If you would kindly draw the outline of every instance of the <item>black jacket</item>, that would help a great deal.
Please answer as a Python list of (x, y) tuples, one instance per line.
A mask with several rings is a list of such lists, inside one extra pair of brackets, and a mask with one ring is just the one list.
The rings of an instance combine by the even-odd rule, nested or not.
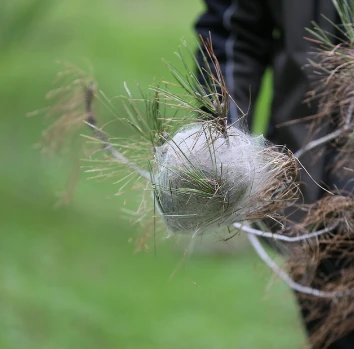
[[(273, 73), (273, 97), (271, 117), (266, 137), (274, 143), (285, 145), (294, 152), (308, 140), (307, 136), (308, 130), (305, 123), (298, 123), (291, 126), (275, 127), (283, 122), (315, 114), (316, 110), (316, 102), (311, 105), (303, 103), (305, 95), (311, 88), (313, 81), (312, 69), (308, 65), (309, 52), (314, 51), (314, 45), (303, 37), (310, 36), (305, 28), (312, 28), (312, 20), (331, 33), (334, 27), (321, 14), (336, 22), (336, 13), (331, 0), (205, 0), (206, 10), (196, 23), (197, 33), (207, 38), (211, 32), (214, 50), (218, 58), (225, 76), (228, 87), (236, 102), (243, 111), (247, 111), (251, 100), (251, 107), (248, 113), (248, 124), (252, 125), (253, 105), (259, 91), (261, 79), (266, 68), (271, 66)], [(338, 179), (331, 178), (331, 173), (325, 169), (330, 156), (319, 158), (314, 166), (313, 156), (310, 154), (303, 159), (303, 163), (316, 181), (339, 186)], [(312, 202), (318, 199), (323, 193), (304, 172), (301, 179), (305, 184), (303, 188), (304, 195), (307, 202)], [(232, 120), (237, 119), (237, 111), (235, 107), (230, 110)], [(322, 132), (329, 132), (325, 128)]]

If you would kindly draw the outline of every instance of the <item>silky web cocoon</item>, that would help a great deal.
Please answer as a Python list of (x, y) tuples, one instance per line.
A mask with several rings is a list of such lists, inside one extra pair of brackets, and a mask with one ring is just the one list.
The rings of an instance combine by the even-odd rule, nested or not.
[(256, 198), (263, 185), (271, 175), (272, 169), (269, 159), (265, 154), (266, 142), (263, 136), (252, 136), (232, 126), (227, 128), (227, 135), (217, 129), (215, 123), (202, 122), (183, 127), (162, 145), (156, 148), (155, 161), (152, 178), (154, 188), (157, 207), (170, 233), (187, 233), (198, 234), (215, 231), (230, 226), (233, 222), (246, 220), (249, 212), (256, 210), (259, 203)]

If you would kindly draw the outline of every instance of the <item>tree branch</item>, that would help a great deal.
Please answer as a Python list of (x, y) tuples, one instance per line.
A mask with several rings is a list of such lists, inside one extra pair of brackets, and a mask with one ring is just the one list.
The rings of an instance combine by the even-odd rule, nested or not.
[(318, 139), (314, 140), (310, 142), (305, 146), (301, 148), (296, 152), (294, 154), (295, 157), (299, 158), (309, 151), (336, 138), (343, 134), (344, 133), (349, 129), (349, 125), (344, 125), (343, 127), (329, 134)]
[(318, 139), (312, 141), (305, 146), (299, 149), (294, 155), (295, 157), (299, 158), (309, 151), (338, 137), (347, 131), (352, 127), (352, 118), (354, 107), (354, 103), (352, 102), (351, 102), (348, 107), (344, 125), (339, 129), (329, 134)]
[(354, 290), (350, 290), (343, 292), (328, 292), (313, 288), (302, 285), (292, 280), (292, 278), (273, 260), (269, 256), (261, 244), (257, 236), (251, 234), (247, 234), (248, 239), (256, 252), (261, 259), (292, 289), (299, 292), (323, 298), (336, 298), (348, 296), (354, 294)]
[(298, 236), (295, 236), (291, 237), (279, 234), (268, 232), (264, 232), (260, 230), (249, 227), (240, 223), (233, 223), (234, 227), (248, 234), (250, 234), (260, 236), (267, 238), (271, 238), (277, 240), (285, 241), (290, 242), (296, 242), (313, 238), (318, 236), (329, 232), (336, 228), (338, 226), (338, 222), (324, 229), (313, 232)]
[(85, 95), (86, 120), (85, 123), (92, 129), (94, 134), (98, 140), (102, 142), (103, 148), (109, 152), (112, 156), (122, 164), (128, 167), (136, 173), (145, 178), (150, 180), (150, 176), (149, 172), (142, 169), (136, 164), (128, 159), (115, 149), (109, 141), (104, 132), (95, 125), (97, 125), (97, 121), (92, 111), (92, 103), (94, 96), (94, 86), (90, 85), (87, 89)]

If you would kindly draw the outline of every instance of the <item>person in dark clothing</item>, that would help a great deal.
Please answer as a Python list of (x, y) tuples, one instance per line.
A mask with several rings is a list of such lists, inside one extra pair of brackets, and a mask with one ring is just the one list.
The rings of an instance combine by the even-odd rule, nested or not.
[[(304, 28), (311, 28), (313, 21), (330, 34), (336, 30), (330, 22), (338, 23), (336, 11), (331, 0), (233, 0), (205, 0), (206, 9), (196, 23), (196, 32), (206, 39), (211, 34), (214, 51), (225, 77), (227, 86), (234, 100), (242, 111), (247, 112), (247, 118), (250, 128), (253, 121), (254, 103), (250, 103), (250, 98), (254, 101), (257, 97), (263, 75), (267, 67), (271, 67), (273, 74), (273, 96), (270, 122), (265, 137), (274, 143), (284, 145), (294, 152), (301, 148), (308, 140), (308, 125), (301, 122), (278, 128), (274, 126), (289, 121), (316, 114), (317, 110), (316, 103), (303, 103), (305, 94), (312, 89), (314, 80), (312, 69), (307, 65), (314, 44), (303, 38), (309, 35)], [(317, 158), (315, 166), (313, 164), (313, 153), (308, 153), (302, 160), (304, 167), (308, 169), (316, 182), (325, 183), (330, 188), (341, 188), (342, 182), (331, 172), (327, 171), (327, 166), (332, 157), (324, 156)], [(321, 198), (323, 191), (310, 177), (304, 176), (300, 179), (303, 183), (302, 190), (305, 203), (312, 203)], [(354, 331), (330, 344), (329, 349), (354, 349)], [(242, 115), (235, 105), (230, 105), (230, 119), (233, 123)], [(316, 321), (304, 321), (310, 336), (316, 326)], [(321, 135), (330, 132), (329, 124), (321, 130)], [(306, 310), (302, 309), (302, 313), (306, 316)], [(200, 55), (199, 62), (203, 65)]]

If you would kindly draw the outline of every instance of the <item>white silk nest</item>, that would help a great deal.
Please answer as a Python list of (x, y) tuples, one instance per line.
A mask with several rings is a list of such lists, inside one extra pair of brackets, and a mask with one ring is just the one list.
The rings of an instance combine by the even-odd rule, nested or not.
[[(183, 127), (171, 138), (167, 139), (163, 145), (156, 148), (155, 163), (152, 172), (152, 177), (156, 206), (170, 233), (201, 234), (218, 230), (229, 227), (233, 223), (247, 220), (261, 211), (263, 206), (278, 199), (287, 186), (285, 182), (290, 175), (281, 173), (284, 183), (274, 186), (274, 176), (279, 180), (279, 161), (286, 158), (278, 151), (271, 150), (263, 136), (254, 136), (240, 130), (233, 126), (227, 128), (227, 135), (220, 132), (215, 124), (210, 122), (200, 122)], [(268, 190), (271, 185), (275, 190)]]

